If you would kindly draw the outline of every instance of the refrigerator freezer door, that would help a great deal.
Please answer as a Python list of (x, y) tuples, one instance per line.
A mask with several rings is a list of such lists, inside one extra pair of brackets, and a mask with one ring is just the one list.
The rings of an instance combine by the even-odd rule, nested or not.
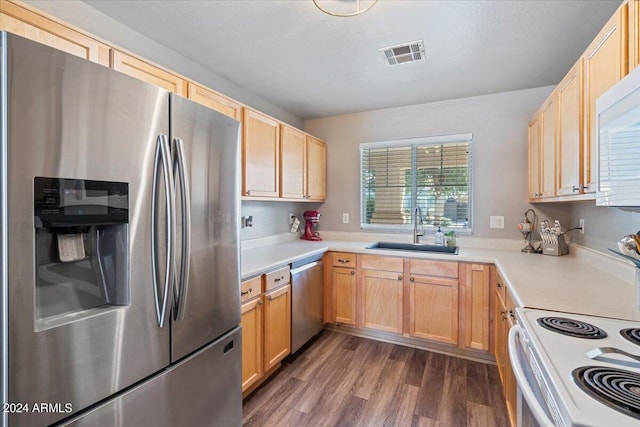
[[(185, 167), (190, 193), (190, 213), (191, 221), (190, 256), (188, 286), (179, 296), (186, 299), (182, 319), (176, 320), (175, 309), (172, 318), (172, 363), (208, 343), (240, 323), (239, 244), (239, 122), (181, 97), (171, 95), (171, 137), (175, 153), (176, 139), (180, 138), (184, 151)], [(177, 269), (182, 265), (181, 258), (187, 252), (186, 248), (180, 248), (182, 225), (181, 209), (177, 209)], [(178, 185), (176, 200), (182, 200)], [(175, 274), (179, 282), (181, 273)], [(181, 284), (175, 283), (179, 290)]]
[(63, 425), (78, 427), (110, 426), (115, 427), (144, 426), (164, 427), (187, 426), (240, 426), (242, 422), (241, 371), (241, 329), (238, 327), (225, 336), (149, 381), (128, 391), (114, 399)]
[[(157, 136), (162, 133), (168, 134), (168, 93), (103, 67), (30, 41), (1, 32), (3, 58), (1, 74), (7, 89), (2, 119), (6, 126), (8, 181), (2, 189), (7, 195), (8, 228), (1, 233), (8, 243), (7, 270), (3, 271), (9, 305), (8, 380), (8, 402), (60, 404), (57, 411), (9, 415), (9, 424), (13, 426), (48, 425), (68, 416), (68, 403), (74, 413), (157, 372), (169, 364), (169, 327), (159, 328), (154, 298), (151, 264), (151, 189)], [(123, 182), (128, 184), (128, 246), (125, 238), (117, 242), (128, 254), (128, 295), (117, 305), (104, 305), (71, 313), (55, 319), (38, 319), (36, 308), (36, 277), (44, 273), (64, 286), (65, 279), (35, 267), (36, 239), (34, 212), (34, 180), (37, 176)], [(57, 249), (50, 245), (44, 248), (55, 256)], [(76, 289), (76, 297), (81, 298), (82, 289)], [(90, 288), (85, 292), (102, 292)]]

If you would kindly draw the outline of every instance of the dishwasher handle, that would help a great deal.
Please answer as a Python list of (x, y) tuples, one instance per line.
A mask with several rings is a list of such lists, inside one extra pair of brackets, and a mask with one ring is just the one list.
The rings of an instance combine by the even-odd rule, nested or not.
[(292, 277), (317, 266), (322, 266), (324, 261), (320, 260), (318, 261), (312, 262), (291, 270), (290, 271)]

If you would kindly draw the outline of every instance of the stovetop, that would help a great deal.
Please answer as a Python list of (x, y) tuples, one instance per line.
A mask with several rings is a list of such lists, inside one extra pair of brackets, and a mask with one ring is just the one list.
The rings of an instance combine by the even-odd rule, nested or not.
[[(613, 383), (618, 389), (612, 393), (624, 394), (620, 399), (629, 407), (640, 404), (640, 362), (619, 354), (609, 353), (603, 354), (594, 360), (586, 353), (597, 354), (596, 348), (612, 347), (640, 356), (640, 344), (634, 343), (620, 332), (629, 329), (623, 334), (638, 338), (640, 334), (636, 329), (640, 326), (637, 322), (539, 310), (517, 308), (516, 313), (518, 323), (524, 330), (523, 335), (529, 340), (537, 361), (554, 398), (564, 416), (575, 426), (640, 426), (640, 415), (633, 409), (614, 409), (606, 397), (599, 396), (600, 392), (591, 390), (584, 383), (597, 382)], [(556, 326), (569, 332), (569, 335), (552, 330)], [(601, 372), (601, 368), (610, 368), (608, 372)], [(583, 333), (587, 338), (577, 337)]]

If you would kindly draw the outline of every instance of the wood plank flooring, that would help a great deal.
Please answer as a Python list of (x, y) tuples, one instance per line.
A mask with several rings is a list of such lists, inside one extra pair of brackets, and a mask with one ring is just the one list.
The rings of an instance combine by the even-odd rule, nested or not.
[(407, 426), (450, 427), (476, 426), (480, 427), (509, 426), (497, 370), (495, 366), (402, 346), (370, 340), (333, 331), (324, 331), (315, 343), (283, 367), (243, 402), (243, 425), (248, 427), (291, 426), (299, 427), (316, 426)]

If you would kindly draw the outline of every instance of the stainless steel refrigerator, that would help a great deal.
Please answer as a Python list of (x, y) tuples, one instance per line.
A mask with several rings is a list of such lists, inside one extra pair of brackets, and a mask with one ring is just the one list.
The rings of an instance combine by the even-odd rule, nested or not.
[(239, 282), (239, 122), (197, 104), (117, 72), (11, 34), (1, 32), (0, 131), (0, 241), (3, 426), (85, 425), (90, 426), (144, 426), (241, 425), (241, 348)]

